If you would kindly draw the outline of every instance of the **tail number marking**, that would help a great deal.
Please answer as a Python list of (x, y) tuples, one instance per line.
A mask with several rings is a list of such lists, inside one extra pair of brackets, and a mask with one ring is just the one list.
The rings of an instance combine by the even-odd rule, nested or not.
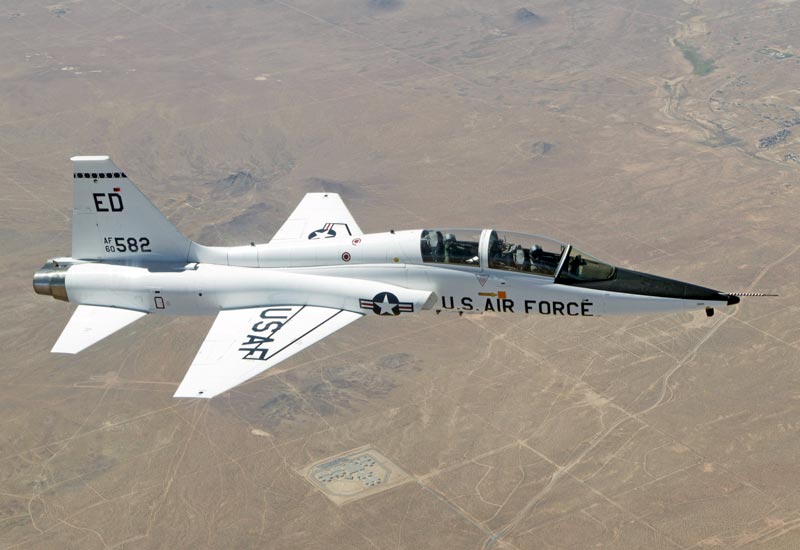
[(139, 253), (137, 252), (146, 253), (152, 252), (150, 245), (150, 239), (146, 237), (134, 238), (136, 237), (104, 237), (105, 252), (114, 252), (121, 253), (126, 252)]
[(93, 193), (94, 204), (97, 212), (121, 212), (124, 208), (121, 195), (118, 193)]

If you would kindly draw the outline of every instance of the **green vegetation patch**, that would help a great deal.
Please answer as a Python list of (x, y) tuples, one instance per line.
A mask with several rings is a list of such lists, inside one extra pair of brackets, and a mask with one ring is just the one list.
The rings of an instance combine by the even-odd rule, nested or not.
[(692, 64), (694, 74), (700, 76), (704, 76), (711, 73), (716, 67), (712, 58), (703, 58), (699, 51), (696, 47), (677, 41), (674, 42), (680, 49), (685, 59)]

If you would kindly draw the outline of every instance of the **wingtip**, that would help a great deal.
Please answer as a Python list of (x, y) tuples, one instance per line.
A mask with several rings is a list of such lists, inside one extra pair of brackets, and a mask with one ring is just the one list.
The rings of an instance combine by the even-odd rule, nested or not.
[(50, 350), (50, 353), (67, 354), (72, 355), (76, 355), (82, 350), (76, 350), (69, 348), (63, 347), (57, 344)]
[(203, 390), (183, 390), (179, 387), (173, 396), (175, 398), (182, 398), (205, 399), (210, 399), (216, 395), (211, 393)]

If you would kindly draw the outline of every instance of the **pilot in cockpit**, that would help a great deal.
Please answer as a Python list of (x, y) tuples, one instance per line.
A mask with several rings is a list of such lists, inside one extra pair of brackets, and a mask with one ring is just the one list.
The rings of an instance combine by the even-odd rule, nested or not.
[[(489, 258), (494, 267), (503, 268), (512, 268), (516, 266), (516, 245), (508, 243), (503, 239), (498, 237), (493, 233), (490, 243)], [(521, 258), (519, 264), (520, 268), (525, 258)]]

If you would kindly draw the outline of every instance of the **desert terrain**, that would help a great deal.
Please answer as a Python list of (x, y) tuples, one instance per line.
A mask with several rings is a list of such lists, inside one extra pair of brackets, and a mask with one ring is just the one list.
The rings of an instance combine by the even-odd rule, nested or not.
[[(0, 5), (0, 383), (0, 548), (326, 548), (623, 549), (734, 548), (794, 549), (800, 547), (800, 223), (800, 2), (720, 0), (522, 1), (311, 0), (172, 2), (149, 0), (7, 0)], [(186, 236), (212, 246), (266, 242), (307, 191), (339, 192), (365, 232), (428, 227), (494, 227), (553, 236), (614, 264), (724, 290), (778, 293), (779, 298), (752, 298), (718, 313), (589, 318), (420, 315), (363, 319), (226, 395), (208, 401), (171, 398), (214, 319), (149, 316), (75, 357), (48, 353), (75, 306), (33, 294), (31, 276), (48, 258), (70, 255), (71, 155), (108, 154)], [(404, 476), (400, 484), (344, 502), (333, 502), (305, 473), (359, 448), (373, 449)]]

